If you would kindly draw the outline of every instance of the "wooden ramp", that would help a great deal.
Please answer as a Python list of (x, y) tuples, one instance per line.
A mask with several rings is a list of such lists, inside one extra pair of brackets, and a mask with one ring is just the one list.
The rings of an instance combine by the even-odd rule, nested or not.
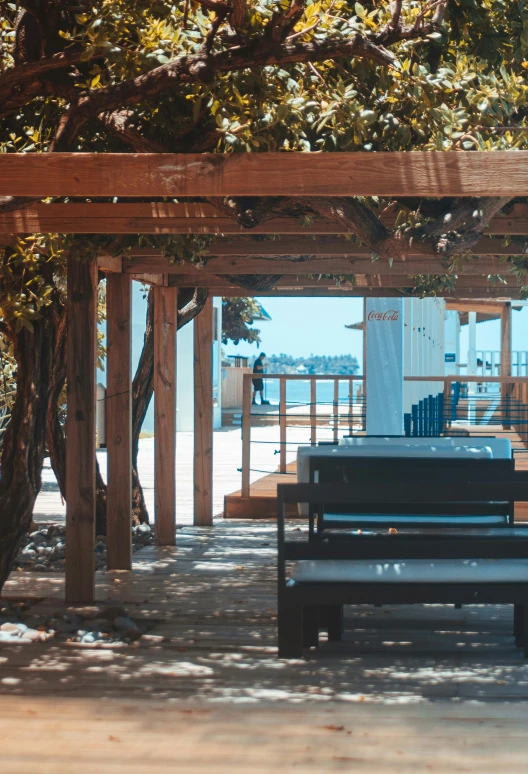
[[(267, 519), (276, 517), (277, 504), (276, 495), (277, 485), (283, 483), (297, 483), (297, 471), (296, 462), (292, 462), (287, 465), (286, 475), (278, 472), (267, 475), (250, 485), (250, 497), (243, 497), (240, 489), (224, 497), (224, 519)], [(482, 436), (497, 435), (497, 437), (505, 437), (510, 439), (515, 452), (516, 468), (520, 470), (528, 470), (528, 451), (518, 435), (513, 431), (494, 431), (493, 427), (468, 426), (456, 429), (468, 431), (471, 436)], [(528, 521), (528, 503), (517, 503), (515, 514), (516, 520)], [(292, 505), (288, 514), (292, 518), (298, 517), (298, 510)]]
[[(250, 497), (243, 497), (241, 490), (225, 496), (224, 503), (224, 518), (233, 519), (264, 519), (276, 517), (277, 505), (276, 493), (278, 484), (291, 483), (297, 483), (297, 467), (296, 462), (292, 462), (287, 465), (286, 473), (282, 474), (277, 471), (262, 478), (251, 484)], [(296, 507), (292, 505), (288, 515), (295, 518), (298, 514)]]

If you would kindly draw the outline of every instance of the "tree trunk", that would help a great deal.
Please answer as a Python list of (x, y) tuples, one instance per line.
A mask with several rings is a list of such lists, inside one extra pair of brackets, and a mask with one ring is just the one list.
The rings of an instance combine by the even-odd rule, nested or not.
[(154, 359), (154, 293), (149, 289), (145, 331), (143, 347), (132, 385), (132, 484), (133, 488), (132, 497), (132, 518), (133, 524), (148, 523), (149, 517), (143, 491), (139, 477), (137, 463), (139, 438), (141, 430), (153, 393)]
[(4, 435), (1, 462), (2, 478), (0, 484), (0, 591), (8, 577), (15, 557), (24, 536), (30, 527), (35, 500), (41, 488), (41, 474), (46, 448), (46, 420), (51, 388), (51, 365), (53, 361), (57, 322), (60, 315), (60, 308), (56, 299), (51, 306), (43, 309), (41, 318), (33, 323), (33, 333), (24, 328), (17, 333), (14, 324), (6, 324), (6, 334), (12, 343), (17, 364), (17, 391), (10, 421)]
[[(41, 476), (47, 441), (54, 471), (63, 497), (65, 492), (66, 458), (64, 433), (58, 417), (58, 404), (65, 380), (66, 312), (57, 295), (51, 306), (43, 309), (41, 318), (33, 323), (34, 332), (23, 329), (16, 334), (14, 325), (5, 324), (5, 332), (12, 342), (17, 366), (17, 392), (9, 424), (4, 435), (1, 462), (2, 477), (0, 483), (0, 592), (10, 573), (14, 559), (24, 536), (30, 527), (35, 501), (41, 487)], [(144, 346), (133, 384), (133, 448), (134, 518), (136, 522), (147, 521), (148, 515), (137, 471), (137, 458), (139, 435), (153, 392), (153, 344), (154, 294), (150, 292)], [(193, 289), (179, 295), (178, 328), (190, 321), (200, 312), (208, 296), (206, 289)], [(96, 530), (98, 534), (106, 533), (106, 488), (97, 466), (97, 513)]]
[[(139, 523), (148, 522), (148, 514), (137, 468), (138, 449), (140, 432), (153, 394), (154, 362), (154, 293), (149, 289), (145, 336), (141, 355), (133, 382), (132, 448), (133, 467), (132, 471), (133, 485), (133, 523)], [(194, 318), (203, 308), (208, 297), (208, 289), (192, 289), (181, 290), (178, 296), (178, 330)]]
[[(62, 303), (60, 311), (56, 313), (56, 331), (50, 380), (50, 397), (48, 405), (46, 422), (47, 426), (47, 434), (46, 441), (52, 467), (58, 483), (59, 489), (64, 500), (66, 499), (66, 454), (65, 429), (59, 418), (59, 407), (60, 399), (66, 380), (66, 350), (67, 332), (66, 307)], [(96, 535), (106, 535), (106, 485), (101, 475), (99, 465), (96, 460)]]

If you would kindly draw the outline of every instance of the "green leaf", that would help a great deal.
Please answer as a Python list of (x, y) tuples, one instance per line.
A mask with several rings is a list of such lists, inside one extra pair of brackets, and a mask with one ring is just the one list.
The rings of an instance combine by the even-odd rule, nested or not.
[(365, 8), (358, 2), (356, 2), (355, 5), (355, 11), (356, 15), (362, 19), (365, 19), (367, 16), (367, 12)]

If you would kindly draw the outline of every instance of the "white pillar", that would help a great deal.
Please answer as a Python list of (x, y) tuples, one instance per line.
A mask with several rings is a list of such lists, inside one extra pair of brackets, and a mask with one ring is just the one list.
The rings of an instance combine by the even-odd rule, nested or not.
[[(477, 371), (476, 338), (476, 312), (468, 312), (468, 332), (469, 338), (467, 364), (467, 375), (476, 375)], [(476, 382), (468, 382), (468, 424), (473, 424), (475, 420), (475, 398), (477, 390), (477, 386)]]
[[(404, 376), (411, 376), (413, 367), (413, 348), (412, 344), (413, 340), (413, 298), (406, 298), (404, 301)], [(404, 381), (404, 409), (405, 413), (411, 413), (412, 397), (412, 382)]]
[(404, 363), (403, 344), (403, 299), (368, 298), (366, 305), (367, 359), (367, 376), (366, 380), (367, 402), (366, 431), (368, 435), (403, 435), (404, 393), (403, 367)]
[(459, 352), (459, 336), (460, 332), (459, 315), (458, 311), (451, 310), (446, 312), (445, 325), (445, 375), (454, 375), (458, 374), (458, 370), (457, 365), (460, 361)]

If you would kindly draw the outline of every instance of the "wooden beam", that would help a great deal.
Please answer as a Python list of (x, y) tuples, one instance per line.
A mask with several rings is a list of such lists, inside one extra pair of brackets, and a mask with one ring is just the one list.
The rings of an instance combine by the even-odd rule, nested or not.
[(39, 153), (27, 154), (20, 153), (0, 154), (0, 195), (25, 196), (111, 197), (252, 196), (416, 196), (436, 197), (455, 196), (494, 196), (515, 197), (528, 195), (528, 151), (464, 152), (414, 152), (182, 154)]
[(213, 392), (212, 369), (213, 324), (213, 298), (209, 298), (201, 312), (194, 319), (194, 486), (194, 525), (209, 526), (213, 523), (212, 489), (213, 485)]
[[(407, 274), (393, 275), (374, 274), (370, 275), (355, 275), (355, 286), (352, 282), (344, 281), (340, 283), (343, 288), (358, 289), (363, 287), (374, 288), (401, 288), (414, 287), (414, 283)], [(501, 297), (508, 297), (511, 289), (519, 290), (516, 278), (512, 275), (504, 275), (504, 282), (494, 284), (485, 276), (478, 275), (472, 276), (461, 275), (454, 281), (457, 289), (481, 287), (486, 288), (497, 288)], [(310, 288), (327, 288), (331, 291), (337, 288), (337, 281), (331, 277), (309, 277), (286, 275), (277, 280), (270, 289), (279, 291), (283, 289)], [(203, 275), (195, 274), (177, 275), (171, 277), (170, 286), (187, 287), (200, 287), (214, 289), (231, 286), (236, 287), (226, 278), (216, 275)]]
[(107, 569), (131, 570), (132, 564), (132, 536), (131, 525), (132, 503), (132, 436), (131, 431), (132, 409), (131, 380), (131, 337), (132, 281), (129, 274), (110, 274), (107, 280), (107, 371), (106, 426), (108, 472), (107, 505)]
[[(287, 237), (278, 239), (256, 239), (252, 237), (217, 237), (203, 253), (204, 257), (215, 256), (230, 259), (240, 257), (248, 260), (252, 258), (280, 258), (285, 256), (306, 257), (345, 257), (371, 260), (372, 252), (369, 248), (355, 244), (342, 237), (312, 236)], [(146, 247), (137, 249), (131, 248), (130, 258), (124, 262), (123, 269), (131, 273), (156, 272), (174, 273), (178, 268), (164, 257), (159, 249)], [(486, 237), (480, 240), (474, 245), (472, 255), (477, 256), (499, 256), (524, 255), (524, 244), (514, 244), (504, 245), (502, 239)], [(423, 261), (441, 259), (436, 255), (424, 255), (419, 245), (412, 249), (405, 260), (419, 259)]]
[(99, 269), (105, 272), (110, 273), (121, 273), (123, 270), (123, 260), (122, 256), (106, 255), (99, 256), (97, 261)]
[[(411, 296), (415, 295), (414, 288), (410, 286), (394, 287), (371, 287), (365, 286), (357, 287), (345, 286), (324, 287), (302, 286), (273, 288), (265, 291), (259, 290), (254, 291), (236, 286), (223, 285), (210, 288), (210, 294), (214, 297), (352, 297), (362, 298), (367, 297), (399, 297), (407, 295)], [(453, 291), (441, 291), (437, 293), (438, 297), (472, 300), (494, 299), (505, 301), (519, 300), (521, 296), (520, 289), (511, 287), (510, 288), (494, 287), (490, 285), (489, 287), (460, 288)]]
[(175, 545), (176, 534), (176, 352), (177, 312), (177, 289), (155, 285), (154, 290), (154, 358), (155, 453), (154, 485), (155, 493), (155, 521), (156, 541), (158, 545)]
[[(194, 274), (200, 278), (229, 274), (278, 274), (288, 275), (327, 274), (344, 275), (357, 274), (411, 275), (424, 274), (446, 274), (446, 265), (438, 258), (411, 258), (404, 260), (396, 259), (391, 263), (381, 259), (374, 261), (357, 257), (352, 258), (344, 257), (322, 257), (293, 260), (285, 258), (233, 257), (210, 257), (203, 268), (197, 269), (187, 262), (181, 265), (162, 265), (166, 275), (147, 275), (134, 273), (133, 277), (148, 283), (148, 277), (189, 275)], [(513, 269), (511, 263), (499, 258), (483, 256), (475, 258), (461, 264), (457, 271), (459, 275), (504, 275)], [(141, 263), (146, 266), (150, 260), (157, 267), (159, 259), (145, 259)], [(142, 259), (133, 259), (133, 265)]]
[[(488, 314), (492, 314), (496, 313), (500, 317), (504, 305), (507, 301), (502, 301), (490, 299), (488, 300), (483, 299), (478, 302), (461, 298), (463, 299), (448, 300), (446, 304), (446, 309), (464, 312), (474, 311), (478, 313)], [(513, 306), (517, 310), (522, 309), (522, 306)]]
[(133, 277), (134, 279), (146, 285), (158, 285), (167, 287), (169, 285), (167, 273), (163, 274), (147, 273), (135, 274), (134, 272)]
[(67, 466), (66, 475), (66, 525), (68, 537), (66, 545), (66, 571), (65, 596), (68, 603), (93, 603), (95, 595), (95, 565), (94, 561), (96, 496), (95, 473), (95, 410), (97, 298), (97, 264), (95, 260), (80, 260), (67, 256), (67, 292), (68, 326), (67, 353), (67, 408), (66, 441)]
[[(273, 219), (249, 229), (223, 214), (212, 205), (205, 203), (174, 203), (162, 202), (114, 203), (71, 202), (47, 204), (38, 203), (24, 209), (0, 214), (0, 243), (10, 235), (33, 233), (95, 233), (136, 234), (143, 233), (160, 234), (164, 233), (257, 235), (262, 234), (304, 235), (311, 234), (342, 234), (353, 233), (346, 226), (314, 217), (308, 226), (298, 217)], [(485, 234), (520, 236), (528, 234), (528, 205), (516, 204), (509, 214), (498, 214), (484, 231)], [(395, 212), (389, 208), (380, 215), (380, 221), (389, 228), (395, 227)], [(12, 235), (9, 241), (15, 241)]]

